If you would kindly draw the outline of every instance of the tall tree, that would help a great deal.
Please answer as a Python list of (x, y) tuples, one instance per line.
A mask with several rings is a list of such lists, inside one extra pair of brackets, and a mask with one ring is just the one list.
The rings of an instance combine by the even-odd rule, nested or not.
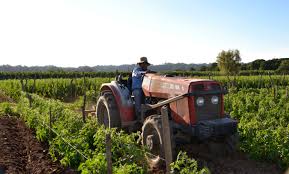
[(283, 60), (279, 59), (273, 58), (275, 59), (268, 60), (261, 63), (261, 65), (260, 69), (265, 70), (277, 70), (280, 65), (282, 61)]
[(261, 68), (262, 63), (266, 61), (262, 59), (257, 59), (255, 60), (250, 63), (249, 64), (250, 70), (260, 70)]
[(207, 71), (207, 66), (201, 66), (199, 70), (202, 71)]
[(234, 75), (238, 74), (240, 70), (241, 64), (240, 65), (241, 59), (239, 50), (235, 49), (236, 50), (231, 50), (225, 51), (223, 50), (218, 54), (217, 59), (218, 66), (221, 72), (222, 72), (227, 75)]
[(218, 64), (215, 62), (211, 64), (207, 67), (207, 71), (219, 71)]
[(277, 70), (279, 72), (285, 73), (289, 73), (289, 60), (283, 60)]

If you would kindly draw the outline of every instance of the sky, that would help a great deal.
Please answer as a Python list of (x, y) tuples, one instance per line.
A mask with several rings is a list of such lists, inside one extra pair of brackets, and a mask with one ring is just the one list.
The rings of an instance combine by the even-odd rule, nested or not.
[(283, 0), (159, 0), (44, 0), (0, 0), (0, 64), (35, 66), (36, 65), (53, 65), (67, 67), (106, 65), (135, 64), (141, 56), (146, 56), (151, 64), (176, 63), (214, 63), (219, 52), (223, 50), (237, 49), (241, 52), (242, 62), (248, 62), (261, 58), (266, 60), (281, 57), (289, 57), (289, 0)]

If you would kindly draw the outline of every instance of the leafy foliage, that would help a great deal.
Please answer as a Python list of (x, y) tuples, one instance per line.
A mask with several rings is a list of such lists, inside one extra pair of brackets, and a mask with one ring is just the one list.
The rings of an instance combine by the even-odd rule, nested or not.
[(231, 50), (225, 51), (223, 50), (218, 54), (217, 59), (218, 66), (221, 71), (227, 75), (237, 75), (240, 70), (240, 69), (241, 63), (240, 65), (241, 59), (239, 50)]
[[(0, 89), (8, 96), (12, 97), (16, 102), (21, 94), (22, 87), (28, 92), (37, 94), (43, 97), (61, 100), (62, 101), (69, 102), (74, 101), (85, 93), (88, 101), (96, 102), (99, 92), (100, 84), (108, 82), (111, 80), (108, 78), (86, 78), (84, 79), (51, 79), (29, 80), (23, 80), (23, 87), (20, 80), (4, 80), (0, 81)], [(268, 75), (244, 76), (236, 76), (232, 77), (222, 76), (212, 74), (201, 78), (209, 78), (220, 82), (227, 86), (231, 86), (233, 85), (238, 88), (266, 88), (271, 87), (275, 85), (282, 86), (289, 86), (289, 75)], [(189, 75), (188, 73), (183, 75)]]
[(17, 112), (15, 107), (16, 107), (14, 103), (4, 102), (0, 102), (0, 116), (6, 115), (13, 116), (18, 116), (19, 114)]
[(172, 174), (173, 173), (188, 174), (210, 174), (210, 173), (209, 169), (205, 168), (204, 168), (200, 170), (199, 171), (197, 161), (194, 160), (189, 158), (186, 153), (187, 152), (179, 152), (178, 157), (177, 155), (177, 160), (170, 165)]
[[(11, 97), (18, 102), (16, 111), (15, 106), (10, 103), (1, 103), (0, 108), (0, 113), (15, 115), (16, 113), (20, 113), (22, 118), (26, 121), (27, 125), (35, 130), (37, 138), (42, 141), (48, 142), (50, 146), (50, 153), (54, 160), (59, 160), (63, 165), (77, 168), (83, 173), (106, 173), (105, 144), (105, 136), (107, 133), (111, 134), (112, 141), (113, 169), (114, 173), (147, 173), (147, 168), (143, 155), (143, 150), (136, 144), (135, 140), (140, 135), (136, 134), (128, 135), (123, 132), (118, 132), (114, 130), (107, 130), (97, 124), (96, 120), (90, 120), (86, 123), (83, 123), (80, 116), (65, 104), (55, 99), (64, 100), (72, 95), (81, 96), (85, 90), (87, 92), (87, 96), (93, 100), (98, 94), (98, 89), (101, 83), (109, 81), (107, 78), (93, 78), (89, 79), (74, 79), (71, 84), (71, 79), (50, 79), (32, 80), (27, 80), (26, 90), (32, 92), (32, 104), (29, 108), (29, 102), (26, 95), (21, 92), (22, 86), (19, 80), (6, 80), (0, 82), (0, 89), (6, 95)], [(288, 115), (289, 111), (289, 101), (284, 88), (289, 86), (289, 76), (284, 75), (264, 76), (238, 76), (230, 82), (226, 76), (213, 76), (211, 78), (233, 87), (229, 89), (231, 93), (225, 97), (225, 103), (226, 109), (235, 118), (239, 120), (239, 131), (241, 139), (241, 149), (250, 154), (252, 158), (274, 161), (285, 167), (289, 164), (289, 119)], [(172, 164), (172, 170), (181, 173), (189, 173), (197, 169), (197, 163), (183, 154), (179, 154), (178, 161)], [(67, 144), (62, 137), (79, 150), (88, 158), (87, 160)], [(52, 127), (58, 134), (48, 130), (50, 111), (52, 116)], [(278, 90), (274, 92), (278, 85)]]
[(50, 79), (28, 80), (5, 80), (1, 81), (0, 85), (0, 89), (5, 92), (5, 94), (12, 98), (16, 101), (18, 100), (20, 95), (21, 95), (21, 91), (25, 91), (37, 94), (44, 97), (49, 98), (58, 99), (62, 101), (69, 101), (75, 99), (80, 96), (87, 92), (89, 97), (95, 100), (98, 95), (98, 92), (101, 84), (109, 81), (111, 79), (105, 78), (82, 78), (80, 79)]
[(280, 65), (278, 69), (276, 70), (279, 72), (285, 73), (289, 73), (289, 60), (283, 60)]
[[(105, 173), (106, 165), (104, 156), (105, 150), (105, 137), (108, 132), (111, 136), (112, 142), (112, 153), (113, 169), (116, 171), (121, 170), (119, 171), (134, 173), (142, 173), (146, 172), (147, 167), (144, 161), (144, 152), (134, 140), (140, 135), (136, 134), (129, 135), (122, 132), (118, 132), (114, 129), (109, 130), (97, 124), (95, 119), (83, 123), (81, 117), (71, 110), (66, 108), (65, 105), (58, 101), (44, 99), (36, 95), (32, 95), (32, 108), (29, 107), (29, 102), (25, 95), (22, 94), (17, 108), (23, 119), (26, 121), (28, 126), (36, 130), (36, 136), (39, 140), (48, 142), (50, 146), (49, 150), (51, 155), (54, 160), (58, 160), (65, 166), (77, 168), (84, 173)], [(52, 127), (55, 132), (51, 132), (49, 129), (49, 116), (50, 112), (52, 116)], [(80, 151), (82, 154), (78, 153), (71, 145)]]
[(285, 90), (279, 89), (274, 96), (274, 92), (272, 88), (267, 88), (265, 89), (244, 89), (230, 94), (226, 98), (226, 108), (234, 118), (239, 119), (239, 131), (241, 139), (241, 149), (251, 155), (251, 157), (264, 160), (264, 159), (276, 162), (286, 167), (289, 163), (289, 124), (289, 98), (285, 94)]
[[(22, 71), (16, 70), (8, 71), (4, 69), (2, 72), (0, 69), (0, 80), (7, 79), (40, 79), (59, 78), (68, 78), (66, 79), (73, 78), (84, 78), (82, 77), (91, 78), (102, 78), (106, 77), (113, 78), (118, 74), (122, 74), (127, 76), (127, 75), (132, 72), (125, 72), (119, 71), (121, 72), (109, 71), (89, 72), (83, 72), (77, 71), (79, 72), (73, 71), (75, 72), (65, 71), (50, 71), (46, 70), (46, 71), (42, 69), (41, 71)], [(0, 68), (1, 70), (1, 65)]]

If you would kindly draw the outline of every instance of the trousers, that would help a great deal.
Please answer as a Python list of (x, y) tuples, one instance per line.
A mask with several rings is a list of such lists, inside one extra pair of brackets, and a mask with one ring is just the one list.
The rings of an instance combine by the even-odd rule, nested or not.
[(143, 92), (141, 88), (136, 88), (138, 89), (133, 89), (132, 93), (134, 97), (135, 103), (135, 114), (138, 120), (140, 120), (141, 114), (141, 104), (145, 103), (144, 102), (144, 96)]

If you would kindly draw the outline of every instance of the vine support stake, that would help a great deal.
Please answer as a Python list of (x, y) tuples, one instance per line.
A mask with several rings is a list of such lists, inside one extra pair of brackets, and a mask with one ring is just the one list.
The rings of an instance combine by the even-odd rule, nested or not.
[(29, 101), (29, 106), (31, 109), (32, 105), (32, 99), (31, 94), (27, 93), (26, 94), (26, 95)]
[(95, 103), (97, 103), (98, 96), (97, 92), (99, 92), (97, 90), (96, 83), (95, 81), (94, 88), (94, 95)]
[(33, 80), (33, 84), (32, 93), (34, 93), (36, 89), (36, 76)]
[(27, 93), (28, 89), (28, 85), (27, 87), (28, 83), (27, 85), (28, 81), (26, 77), (25, 82), (25, 90)]
[(164, 147), (165, 155), (166, 169), (166, 173), (170, 173), (170, 165), (173, 161), (172, 153), (171, 136), (171, 130), (169, 120), (169, 107), (167, 106), (163, 106), (161, 110), (162, 118), (162, 125), (163, 137)]
[(258, 86), (259, 90), (262, 86), (262, 74), (259, 74), (259, 79)]
[(86, 93), (84, 93), (83, 100), (82, 113), (83, 122), (85, 123), (86, 121), (86, 115), (85, 111), (86, 105)]
[(74, 96), (75, 100), (77, 96), (77, 88), (78, 90), (77, 85), (77, 74), (75, 74), (75, 82), (74, 80), (75, 85)]
[(20, 79), (20, 81), (23, 93), (25, 91), (24, 82), (23, 84), (23, 79)]
[(73, 82), (73, 78), (71, 78), (70, 83), (70, 96), (71, 98), (74, 97), (73, 95), (74, 93), (73, 89), (74, 91)]
[(112, 161), (111, 146), (111, 138), (110, 133), (106, 133), (106, 152), (107, 168), (107, 172), (108, 174), (112, 174)]
[(52, 137), (51, 135), (52, 121), (52, 114), (51, 107), (49, 107), (49, 139), (53, 138)]
[(270, 73), (268, 71), (269, 79), (270, 77), (271, 87), (274, 87), (275, 84), (272, 78)]

